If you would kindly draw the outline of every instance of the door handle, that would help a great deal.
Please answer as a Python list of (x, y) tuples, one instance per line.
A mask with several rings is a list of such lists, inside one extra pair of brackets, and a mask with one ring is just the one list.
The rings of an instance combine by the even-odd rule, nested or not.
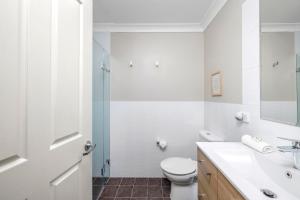
[(83, 156), (89, 155), (95, 148), (96, 146), (96, 144), (93, 145), (91, 142), (92, 141), (87, 141), (84, 147), (85, 153), (84, 151)]

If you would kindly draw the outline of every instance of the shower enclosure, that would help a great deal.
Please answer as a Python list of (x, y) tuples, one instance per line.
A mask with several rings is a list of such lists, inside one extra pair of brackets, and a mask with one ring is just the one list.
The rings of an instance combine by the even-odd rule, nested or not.
[(93, 163), (92, 167), (93, 179), (93, 199), (97, 199), (102, 188), (104, 184), (110, 175), (110, 154), (109, 149), (110, 139), (109, 137), (110, 129), (110, 73), (109, 56), (108, 52), (104, 49), (98, 41), (94, 37), (93, 44), (93, 143), (97, 145), (93, 153)]
[(297, 54), (296, 57), (296, 78), (297, 80), (296, 79), (297, 93), (297, 125), (300, 126), (300, 55)]

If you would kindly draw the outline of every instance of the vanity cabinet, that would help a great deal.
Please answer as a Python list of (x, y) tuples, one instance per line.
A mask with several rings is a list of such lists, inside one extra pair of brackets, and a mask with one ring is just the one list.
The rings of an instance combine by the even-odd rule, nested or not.
[(201, 200), (244, 200), (244, 199), (240, 193), (236, 190), (226, 178), (214, 165), (198, 148), (198, 199)]

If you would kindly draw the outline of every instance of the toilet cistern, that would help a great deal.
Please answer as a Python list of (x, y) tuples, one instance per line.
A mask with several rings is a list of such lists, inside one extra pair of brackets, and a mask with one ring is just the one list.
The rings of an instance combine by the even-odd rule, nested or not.
[(199, 135), (199, 139), (200, 141), (209, 142), (224, 142), (224, 139), (214, 133), (211, 132), (207, 130), (200, 130)]

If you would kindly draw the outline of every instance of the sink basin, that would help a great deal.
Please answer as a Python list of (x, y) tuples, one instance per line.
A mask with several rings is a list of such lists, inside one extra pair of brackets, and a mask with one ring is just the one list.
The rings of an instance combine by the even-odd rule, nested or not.
[(246, 199), (260, 200), (271, 199), (262, 193), (261, 189), (266, 189), (271, 191), (277, 195), (276, 199), (285, 200), (300, 200), (300, 171), (293, 168), (293, 162), (289, 154), (284, 154), (279, 152), (275, 152), (268, 154), (261, 154), (240, 143), (196, 143), (199, 147), (216, 166), (241, 193)]

